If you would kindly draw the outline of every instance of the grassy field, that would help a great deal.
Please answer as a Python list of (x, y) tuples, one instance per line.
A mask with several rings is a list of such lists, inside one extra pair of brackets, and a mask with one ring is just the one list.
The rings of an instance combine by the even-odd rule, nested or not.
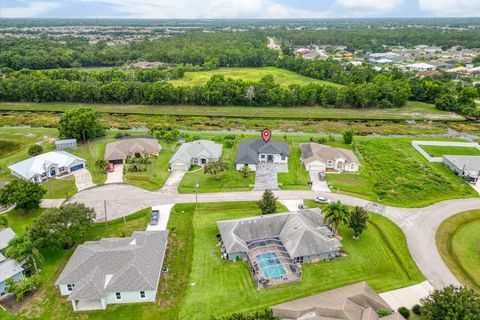
[(442, 164), (427, 162), (411, 145), (411, 138), (400, 138), (356, 137), (355, 144), (355, 151), (361, 163), (360, 172), (356, 174), (345, 173), (341, 174), (327, 174), (327, 180), (333, 191), (352, 195), (364, 198), (384, 204), (403, 207), (418, 207), (453, 198), (478, 197), (477, 193), (461, 178), (455, 175)]
[(422, 145), (421, 148), (431, 156), (434, 157), (441, 157), (445, 155), (457, 155), (476, 156), (480, 155), (480, 150), (472, 147), (452, 147), (438, 146), (434, 146)]
[[(122, 114), (151, 115), (196, 116), (239, 118), (304, 119), (342, 119), (387, 120), (413, 119), (424, 120), (463, 120), (464, 118), (454, 113), (437, 109), (431, 104), (409, 101), (404, 108), (382, 109), (350, 109), (315, 107), (253, 107), (231, 106), (217, 106), (153, 105), (125, 105), (103, 104), (57, 103), (12, 103), (4, 102), (0, 103), (0, 109), (5, 111), (62, 112), (75, 107), (90, 107), (103, 113)], [(9, 115), (3, 115), (0, 124), (9, 124)], [(41, 114), (36, 114), (38, 121), (31, 124), (36, 125), (42, 118)], [(50, 116), (47, 123), (55, 125), (56, 121), (51, 122)]]
[(444, 261), (455, 276), (466, 286), (480, 292), (480, 210), (461, 213), (448, 219), (441, 224), (436, 234), (436, 239), (437, 247)]
[(182, 78), (169, 81), (176, 86), (193, 86), (206, 84), (211, 77), (215, 75), (223, 75), (228, 78), (253, 82), (257, 82), (267, 75), (272, 75), (276, 84), (286, 87), (290, 85), (306, 85), (312, 83), (338, 87), (343, 86), (332, 82), (306, 77), (294, 72), (274, 67), (262, 67), (260, 68), (221, 68), (210, 71), (190, 72), (186, 72)]
[(196, 213), (193, 205), (184, 206), (185, 215), (193, 215), (193, 228), (194, 232), (193, 243), (194, 248), (193, 261), (185, 302), (180, 314), (180, 319), (207, 319), (212, 315), (222, 315), (234, 312), (259, 310), (271, 305), (298, 298), (366, 279), (378, 292), (406, 286), (422, 281), (423, 277), (416, 267), (409, 254), (402, 232), (391, 221), (379, 216), (371, 216), (369, 228), (358, 241), (352, 239), (352, 232), (343, 227), (340, 232), (344, 235), (343, 246), (349, 257), (331, 262), (322, 262), (302, 265), (303, 278), (301, 282), (263, 290), (256, 290), (246, 262), (233, 262), (220, 259), (220, 253), (216, 238), (217, 231), (216, 220), (231, 219), (258, 215), (258, 209), (255, 203), (224, 204), (199, 204)]
[(71, 175), (60, 179), (50, 179), (42, 183), (42, 185), (47, 192), (45, 195), (45, 198), (50, 199), (64, 199), (72, 196), (78, 192), (75, 182), (75, 178)]

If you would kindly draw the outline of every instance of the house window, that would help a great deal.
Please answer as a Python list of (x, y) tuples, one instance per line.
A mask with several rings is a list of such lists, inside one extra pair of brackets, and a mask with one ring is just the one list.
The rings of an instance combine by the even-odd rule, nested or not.
[(67, 291), (70, 292), (72, 291), (75, 285), (73, 284), (67, 284)]
[(327, 167), (333, 167), (334, 162), (332, 160), (328, 160), (330, 161), (327, 161)]
[(116, 298), (116, 300), (121, 300), (122, 299), (121, 294), (120, 292), (116, 292), (115, 294)]
[(259, 157), (261, 157), (261, 159), (265, 159), (265, 154), (263, 154)]
[(285, 160), (286, 158), (285, 154), (284, 156), (283, 154), (281, 157), (281, 160)]
[(351, 170), (354, 170), (355, 166), (353, 163), (350, 165)]
[(146, 295), (145, 296), (145, 291), (140, 291), (140, 297), (141, 299), (145, 299)]

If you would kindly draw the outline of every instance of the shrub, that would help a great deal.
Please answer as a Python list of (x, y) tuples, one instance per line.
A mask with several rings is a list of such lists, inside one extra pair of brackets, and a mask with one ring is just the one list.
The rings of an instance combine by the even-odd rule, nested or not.
[(19, 301), (23, 299), (25, 294), (34, 290), (39, 286), (40, 282), (40, 281), (37, 275), (33, 275), (35, 276), (21, 278), (19, 281), (14, 283), (12, 279), (7, 280), (6, 285), (7, 283), (7, 292), (12, 293), (15, 295), (17, 301)]
[(116, 139), (122, 139), (120, 138), (131, 136), (131, 134), (126, 132), (119, 132), (115, 134), (114, 137)]
[(378, 317), (383, 317), (387, 316), (391, 314), (391, 311), (386, 309), (381, 309), (376, 313), (380, 316)]
[(318, 138), (317, 141), (317, 143), (321, 144), (325, 144), (327, 143), (327, 139), (324, 137), (320, 138)]
[(410, 311), (405, 307), (400, 307), (399, 309), (398, 307), (398, 311), (405, 319), (409, 319), (410, 315)]
[(43, 154), (43, 147), (41, 145), (35, 144), (29, 147), (28, 154), (31, 156), (36, 156), (41, 154), (42, 152)]
[(421, 315), (421, 306), (417, 304), (415, 304), (412, 308), (412, 312), (417, 315)]
[(349, 129), (348, 129), (344, 131), (342, 135), (343, 136), (343, 140), (345, 144), (352, 144), (353, 140), (354, 133), (353, 130)]

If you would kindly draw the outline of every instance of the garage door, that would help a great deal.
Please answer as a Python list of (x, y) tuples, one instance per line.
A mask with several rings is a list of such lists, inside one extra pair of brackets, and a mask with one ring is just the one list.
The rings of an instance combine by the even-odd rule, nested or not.
[(309, 168), (310, 171), (325, 171), (325, 167), (322, 165), (310, 165)]
[(79, 170), (84, 168), (84, 164), (82, 163), (83, 164), (79, 164), (71, 167), (70, 170), (72, 172)]
[(173, 163), (172, 166), (172, 171), (187, 171), (188, 169), (186, 165), (182, 163)]

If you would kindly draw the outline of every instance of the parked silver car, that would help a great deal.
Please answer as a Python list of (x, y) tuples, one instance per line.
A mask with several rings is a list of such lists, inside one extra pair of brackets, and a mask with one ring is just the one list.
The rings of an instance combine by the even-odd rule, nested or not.
[(153, 211), (152, 212), (149, 220), (149, 224), (152, 225), (158, 225), (159, 219), (159, 211), (155, 211), (157, 210)]
[(331, 203), (331, 200), (325, 197), (321, 197), (320, 196), (316, 197), (314, 201), (317, 203), (326, 204), (327, 204)]

